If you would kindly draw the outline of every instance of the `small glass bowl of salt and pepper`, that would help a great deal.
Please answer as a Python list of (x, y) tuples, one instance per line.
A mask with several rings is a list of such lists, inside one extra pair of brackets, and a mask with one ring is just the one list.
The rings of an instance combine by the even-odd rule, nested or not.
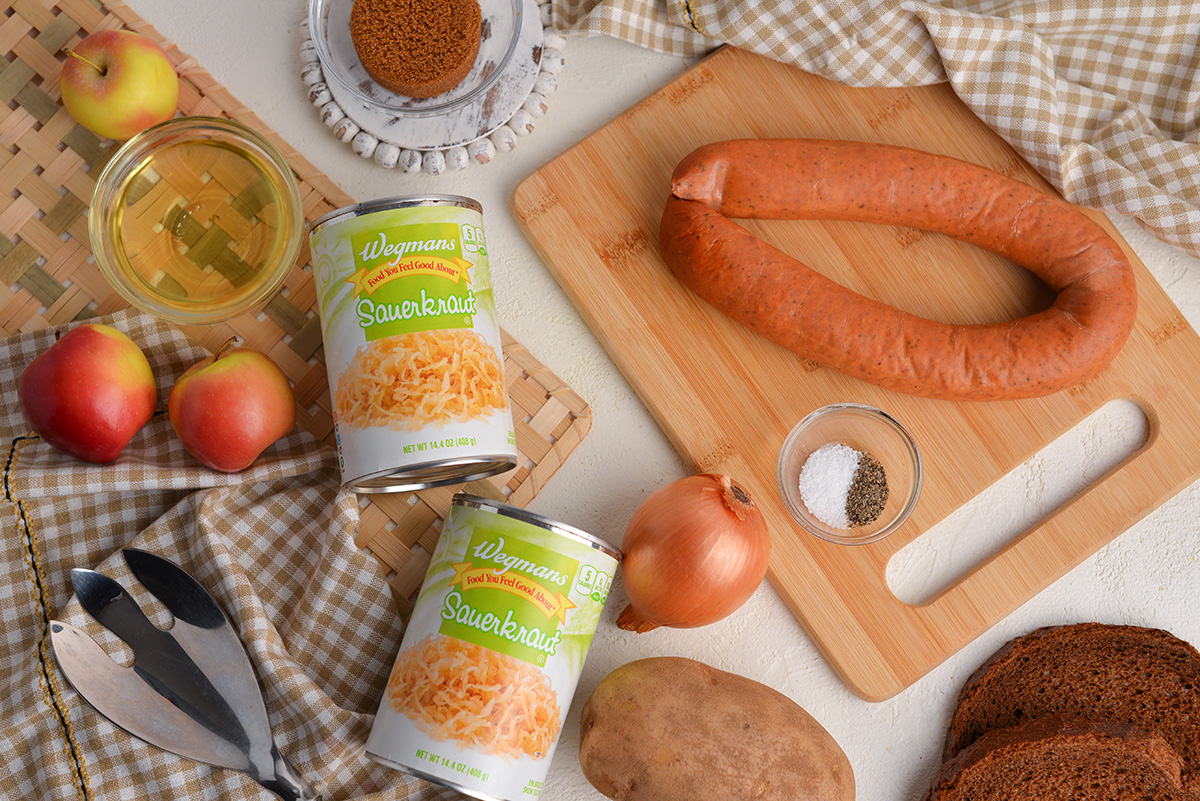
[(830, 543), (855, 545), (876, 542), (891, 534), (905, 522), (917, 503), (922, 483), (921, 455), (915, 441), (901, 423), (880, 409), (858, 403), (841, 403), (822, 407), (810, 413), (792, 429), (781, 450), (778, 466), (779, 490), (792, 517), (809, 532)]

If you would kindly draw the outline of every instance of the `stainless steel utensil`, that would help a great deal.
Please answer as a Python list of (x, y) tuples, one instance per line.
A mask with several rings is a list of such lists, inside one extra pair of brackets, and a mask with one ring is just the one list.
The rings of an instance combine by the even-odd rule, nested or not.
[(315, 801), (319, 795), (279, 754), (271, 733), (265, 704), (251, 663), (236, 632), (212, 596), (186, 572), (172, 562), (143, 550), (125, 549), (121, 552), (136, 579), (167, 607), (176, 620), (169, 630), (157, 628), (118, 582), (94, 570), (72, 569), (71, 582), (84, 609), (132, 649), (135, 661), (131, 668), (119, 665), (83, 630), (59, 621), (51, 621), (51, 641), (56, 658), (70, 683), (87, 701), (114, 724), (156, 746), (200, 762), (243, 771), (286, 801)]

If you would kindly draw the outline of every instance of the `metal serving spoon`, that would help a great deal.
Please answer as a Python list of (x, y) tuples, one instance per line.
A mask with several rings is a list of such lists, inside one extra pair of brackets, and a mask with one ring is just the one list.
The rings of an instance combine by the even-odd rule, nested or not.
[(94, 570), (72, 569), (71, 580), (83, 609), (130, 646), (136, 660), (130, 668), (119, 665), (83, 630), (59, 621), (51, 621), (50, 630), (54, 654), (69, 682), (89, 703), (114, 724), (157, 747), (203, 763), (243, 771), (286, 801), (316, 801), (320, 796), (280, 755), (272, 736), (265, 704), (251, 663), (234, 629), (212, 596), (196, 580), (172, 562), (143, 550), (125, 549), (121, 552), (136, 579), (167, 607), (176, 620), (171, 629), (164, 631), (153, 624), (118, 582)]

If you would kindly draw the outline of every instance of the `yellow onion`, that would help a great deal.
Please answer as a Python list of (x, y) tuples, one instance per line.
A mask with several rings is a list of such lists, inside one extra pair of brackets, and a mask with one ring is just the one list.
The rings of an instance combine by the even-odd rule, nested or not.
[(766, 574), (771, 543), (764, 520), (749, 494), (726, 475), (701, 474), (677, 480), (656, 490), (634, 511), (623, 540), (622, 582), (630, 601), (617, 620), (619, 628), (643, 633), (659, 627), (688, 628), (706, 625), (727, 617), (749, 599)]

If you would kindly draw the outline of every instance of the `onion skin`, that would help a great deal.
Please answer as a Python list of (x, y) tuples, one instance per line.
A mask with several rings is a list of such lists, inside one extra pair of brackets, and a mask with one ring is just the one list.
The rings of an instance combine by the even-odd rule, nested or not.
[(677, 480), (656, 490), (634, 511), (623, 540), (622, 582), (630, 602), (617, 619), (617, 626), (640, 634), (659, 627), (694, 628), (721, 620), (740, 608), (756, 590), (767, 572), (771, 543), (764, 519), (748, 493), (725, 475), (701, 474)]

